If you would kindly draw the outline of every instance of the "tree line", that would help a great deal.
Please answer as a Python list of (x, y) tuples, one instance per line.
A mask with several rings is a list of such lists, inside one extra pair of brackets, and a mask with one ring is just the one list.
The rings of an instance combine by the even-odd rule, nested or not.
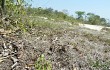
[(67, 12), (69, 12), (65, 10), (61, 11), (55, 10), (51, 8), (44, 8), (40, 7), (36, 8), (28, 7), (27, 9), (26, 7), (27, 13), (28, 15), (37, 16), (42, 16), (55, 19), (58, 20), (66, 20), (71, 21), (71, 22), (75, 20), (76, 19), (72, 16), (69, 16)]
[(6, 19), (8, 16), (9, 20), (10, 18), (11, 20), (10, 24), (5, 24), (5, 22), (3, 22), (0, 18), (0, 27), (4, 27), (6, 28), (13, 25), (14, 26), (22, 28), (27, 28), (25, 27), (29, 24), (23, 22), (23, 20), (26, 20), (21, 18), (23, 17), (21, 16), (42, 16), (55, 19), (58, 20), (64, 20), (69, 21), (73, 23), (75, 23), (79, 22), (88, 24), (97, 25), (103, 25), (110, 26), (110, 22), (107, 21), (107, 19), (100, 17), (100, 16), (93, 13), (86, 13), (83, 11), (77, 11), (75, 12), (77, 16), (78, 17), (71, 16), (73, 15), (68, 15), (68, 10), (65, 10), (61, 11), (55, 10), (51, 8), (44, 8), (40, 7), (36, 8), (33, 8), (27, 4), (29, 3), (26, 2), (26, 0), (0, 0), (0, 15), (2, 19), (5, 15)]
[(102, 25), (109, 26), (110, 24), (110, 22), (107, 21), (108, 19), (100, 17), (100, 16), (93, 13), (86, 13), (83, 11), (76, 11), (75, 13), (77, 14), (77, 18), (76, 19), (83, 22), (87, 24), (98, 25)]
[(95, 25), (100, 25), (109, 26), (110, 22), (108, 22), (106, 18), (103, 18), (98, 15), (97, 15), (93, 13), (87, 13), (83, 11), (77, 11), (74, 13), (78, 16), (76, 17), (68, 15), (68, 11), (66, 9), (66, 14), (64, 9), (64, 11), (53, 10), (52, 8), (40, 8), (42, 7), (34, 8), (28, 7), (27, 9), (27, 13), (31, 15), (32, 15), (36, 16), (34, 15), (38, 16), (39, 15), (48, 17), (53, 18), (62, 19), (67, 20), (71, 20), (73, 22), (77, 21), (83, 23)]

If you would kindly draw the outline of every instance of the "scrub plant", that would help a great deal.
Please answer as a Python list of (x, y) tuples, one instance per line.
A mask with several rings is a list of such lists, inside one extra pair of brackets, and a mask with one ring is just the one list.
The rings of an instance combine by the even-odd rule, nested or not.
[(37, 59), (37, 60), (35, 64), (35, 66), (36, 70), (52, 70), (52, 66), (50, 62), (46, 60), (43, 54)]

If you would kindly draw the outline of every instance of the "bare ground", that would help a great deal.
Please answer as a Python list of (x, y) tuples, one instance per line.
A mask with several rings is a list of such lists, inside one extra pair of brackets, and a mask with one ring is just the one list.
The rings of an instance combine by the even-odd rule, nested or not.
[(46, 60), (50, 61), (52, 65), (52, 70), (109, 70), (110, 60), (110, 33), (102, 31), (102, 32), (97, 31), (79, 27), (77, 26), (73, 26), (75, 27), (61, 28), (55, 29), (38, 27), (34, 29), (28, 33), (23, 34), (25, 35), (20, 35), (20, 31), (6, 35), (0, 34), (0, 70), (36, 70), (35, 67), (35, 63), (40, 55), (43, 54), (44, 54)]

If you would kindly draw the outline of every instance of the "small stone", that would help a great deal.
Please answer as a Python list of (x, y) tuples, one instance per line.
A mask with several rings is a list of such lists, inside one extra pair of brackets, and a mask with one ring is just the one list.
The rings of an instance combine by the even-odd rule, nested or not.
[(3, 56), (8, 56), (9, 52), (6, 48), (2, 53)]
[(11, 67), (12, 69), (18, 65), (17, 61), (16, 63), (14, 63)]
[(11, 57), (11, 59), (12, 59), (14, 63), (18, 61), (19, 60), (14, 57)]

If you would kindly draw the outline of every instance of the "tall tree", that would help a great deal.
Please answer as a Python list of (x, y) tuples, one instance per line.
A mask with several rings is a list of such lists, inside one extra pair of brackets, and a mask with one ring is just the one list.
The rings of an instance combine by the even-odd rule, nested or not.
[(2, 0), (0, 1), (1, 5), (1, 11), (0, 9), (1, 13), (0, 11), (1, 17), (2, 17), (5, 11), (5, 0)]
[(83, 15), (86, 13), (82, 11), (77, 11), (74, 13), (76, 13), (78, 17), (76, 18), (79, 19), (83, 19)]
[(102, 25), (106, 25), (107, 23), (106, 19), (104, 18), (100, 18), (101, 22)]
[(5, 0), (2, 0), (1, 5), (2, 10), (4, 11), (5, 7)]
[(102, 18), (98, 15), (96, 15), (92, 13), (87, 13), (88, 23), (91, 24), (103, 25), (107, 25), (105, 24), (107, 23), (105, 18)]
[(89, 25), (90, 24), (96, 24), (95, 22), (96, 18), (95, 20), (95, 14), (93, 13), (87, 13), (87, 17)]

